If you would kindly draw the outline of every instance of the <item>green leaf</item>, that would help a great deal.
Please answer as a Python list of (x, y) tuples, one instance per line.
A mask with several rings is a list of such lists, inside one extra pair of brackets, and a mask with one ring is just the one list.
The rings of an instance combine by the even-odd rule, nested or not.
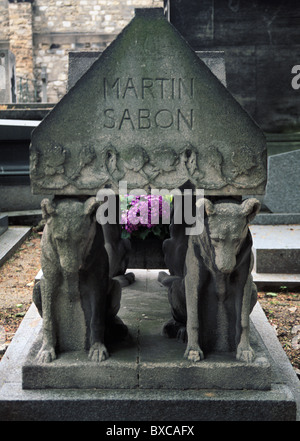
[(148, 236), (151, 231), (150, 229), (147, 229), (139, 232), (139, 237), (143, 240)]
[(121, 238), (126, 239), (131, 237), (131, 234), (127, 231), (123, 229), (121, 233)]
[(266, 295), (266, 297), (277, 297), (277, 294), (272, 292), (267, 292)]
[(161, 230), (160, 226), (157, 225), (153, 227), (152, 230), (153, 234), (156, 236), (160, 236), (161, 234)]

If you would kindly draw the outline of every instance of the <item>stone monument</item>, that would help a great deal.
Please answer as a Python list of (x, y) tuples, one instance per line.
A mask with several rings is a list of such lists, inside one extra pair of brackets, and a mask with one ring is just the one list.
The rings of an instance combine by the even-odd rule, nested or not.
[(268, 183), (266, 187), (266, 194), (263, 201), (272, 214), (268, 217), (278, 217), (277, 224), (278, 220), (283, 223), (298, 223), (300, 211), (299, 178), (300, 154), (300, 150), (297, 150), (289, 152), (275, 155), (269, 157), (268, 166)]
[[(30, 173), (33, 194), (53, 194), (53, 202), (43, 200), (42, 209), (46, 223), (42, 243), (42, 261), (43, 277), (34, 290), (34, 299), (43, 317), (43, 332), (35, 343), (23, 372), (23, 388), (146, 388), (150, 387), (195, 389), (214, 387), (222, 389), (240, 389), (252, 387), (262, 390), (270, 389), (270, 366), (263, 355), (259, 340), (253, 339), (260, 355), (256, 357), (250, 339), (250, 313), (256, 301), (256, 289), (251, 276), (253, 261), (251, 249), (252, 241), (248, 225), (261, 207), (257, 199), (244, 197), (251, 194), (264, 195), (267, 177), (266, 144), (263, 133), (231, 95), (226, 88), (165, 18), (162, 9), (136, 9), (135, 17), (117, 38), (95, 61), (33, 132), (30, 150)], [(127, 192), (163, 189), (169, 192), (189, 190), (193, 196), (193, 220), (202, 219), (203, 230), (187, 236), (185, 223), (175, 224), (176, 211), (184, 206), (174, 204), (170, 239), (164, 243), (165, 262), (171, 274), (163, 273), (158, 277), (168, 289), (172, 319), (164, 318), (163, 332), (168, 337), (181, 337), (186, 343), (185, 352), (174, 340), (158, 339), (157, 345), (174, 347), (175, 361), (161, 360), (163, 349), (158, 362), (151, 352), (151, 366), (135, 355), (132, 363), (120, 363), (109, 357), (107, 342), (111, 339), (116, 341), (121, 352), (128, 348), (126, 315), (123, 322), (118, 316), (121, 298), (121, 285), (117, 277), (126, 275), (130, 244), (120, 238), (120, 225), (100, 225), (96, 220), (96, 210), (107, 202), (98, 194), (118, 195), (125, 182)], [(236, 379), (232, 374), (236, 369), (245, 372)], [(119, 372), (129, 372), (121, 385)], [(183, 371), (184, 382), (175, 382)], [(197, 197), (199, 188), (204, 190), (204, 197)], [(156, 311), (161, 314), (159, 298)], [(126, 282), (134, 281), (131, 274)]]

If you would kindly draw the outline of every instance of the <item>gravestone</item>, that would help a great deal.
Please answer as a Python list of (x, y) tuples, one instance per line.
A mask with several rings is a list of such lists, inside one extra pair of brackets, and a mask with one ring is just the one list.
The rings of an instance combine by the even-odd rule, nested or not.
[[(300, 165), (300, 150), (295, 150), (290, 152), (273, 155), (268, 158), (268, 181), (263, 202), (270, 211), (266, 213), (260, 213), (257, 217), (255, 223), (259, 224), (270, 225), (268, 233), (261, 233), (263, 239), (257, 240), (257, 244), (254, 250), (256, 259), (255, 268), (257, 273), (272, 274), (281, 274), (298, 275), (300, 271), (300, 235), (298, 226), (300, 222), (300, 179), (299, 175)], [(259, 238), (259, 226), (254, 226), (257, 231), (257, 235)], [(282, 286), (286, 283), (282, 281)]]
[[(88, 69), (33, 133), (30, 151), (30, 170), (32, 189), (35, 194), (53, 194), (53, 202), (45, 200), (42, 205), (46, 226), (43, 236), (42, 257), (43, 276), (35, 289), (35, 300), (43, 317), (43, 329), (32, 347), (23, 369), (23, 387), (30, 389), (83, 387), (85, 391), (92, 388), (109, 389), (119, 396), (122, 388), (138, 394), (154, 382), (154, 388), (163, 389), (167, 418), (171, 417), (174, 400), (173, 390), (210, 388), (239, 389), (248, 388), (269, 394), (272, 387), (270, 379), (271, 367), (260, 338), (250, 332), (249, 313), (256, 299), (251, 276), (251, 238), (246, 225), (259, 209), (259, 202), (252, 198), (242, 202), (242, 194), (264, 194), (266, 182), (266, 145), (263, 133), (230, 94), (224, 86), (163, 16), (163, 9), (137, 9), (135, 17), (117, 38)], [(182, 346), (158, 336), (158, 323), (160, 329), (166, 318), (160, 293), (155, 292), (146, 307), (150, 320), (142, 313), (143, 320), (132, 318), (132, 302), (141, 314), (146, 296), (136, 298), (133, 287), (121, 316), (125, 325), (116, 316), (120, 307), (120, 286), (108, 276), (109, 270), (102, 229), (95, 222), (96, 195), (100, 189), (109, 189), (118, 194), (120, 181), (127, 181), (127, 190), (175, 189), (187, 186), (193, 190), (204, 189), (206, 198), (197, 202), (205, 205), (207, 230), (202, 249), (207, 249), (202, 262), (207, 262), (214, 253), (207, 245), (211, 241), (218, 242), (216, 237), (210, 238), (210, 230), (230, 232), (231, 262), (223, 262), (220, 250), (215, 253), (218, 261), (211, 263), (224, 275), (216, 280), (221, 293), (210, 288), (217, 314), (216, 320), (217, 338), (224, 331), (224, 338), (218, 341), (219, 353), (207, 356), (205, 363), (197, 363), (194, 346), (189, 348), (193, 355), (184, 360)], [(225, 316), (226, 276), (233, 284), (238, 280), (241, 296), (235, 304), (242, 305), (242, 314), (238, 319), (242, 323), (243, 331), (237, 359), (230, 345), (234, 346), (233, 328), (228, 342), (225, 335), (229, 328)], [(124, 332), (125, 340), (119, 339), (110, 359), (103, 341), (103, 321)], [(201, 265), (190, 254), (197, 249), (189, 242), (190, 253), (186, 260), (193, 276), (188, 278), (191, 283)], [(230, 273), (235, 264), (235, 257), (244, 270)], [(126, 319), (133, 336), (132, 340), (126, 338)], [(103, 287), (100, 304), (95, 301), (99, 286)], [(257, 358), (253, 360), (253, 352), (248, 342), (257, 349)], [(164, 347), (170, 348), (170, 363)], [(210, 309), (208, 296), (205, 308)], [(188, 307), (188, 315), (194, 311)], [(244, 255), (238, 254), (242, 247)]]
[(15, 61), (15, 57), (13, 53), (8, 50), (0, 50), (0, 103), (16, 103), (16, 82)]
[(273, 155), (268, 157), (268, 182), (266, 188), (266, 193), (262, 201), (269, 211), (261, 213), (255, 218), (255, 224), (268, 225), (277, 225), (300, 224), (300, 214), (299, 179), (299, 172), (300, 150), (294, 150), (292, 151)]
[(268, 182), (266, 188), (266, 194), (264, 198), (264, 202), (271, 212), (277, 214), (284, 214), (287, 216), (294, 214), (300, 214), (300, 192), (299, 194), (300, 182), (299, 172), (300, 166), (300, 150), (296, 150), (289, 152), (280, 154), (269, 157), (268, 164)]

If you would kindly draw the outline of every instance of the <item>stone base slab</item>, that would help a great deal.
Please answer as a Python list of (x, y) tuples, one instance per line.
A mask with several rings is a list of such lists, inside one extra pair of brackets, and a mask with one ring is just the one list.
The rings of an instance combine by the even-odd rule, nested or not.
[(184, 359), (186, 344), (175, 339), (170, 339), (161, 335), (164, 323), (170, 318), (170, 308), (167, 296), (167, 289), (154, 279), (147, 280), (147, 271), (133, 285), (123, 289), (121, 310), (119, 315), (129, 329), (129, 338), (125, 342), (109, 347), (110, 357), (101, 363), (91, 362), (86, 352), (67, 352), (59, 354), (57, 359), (50, 363), (38, 363), (36, 356), (41, 346), (41, 331), (33, 345), (23, 369), (23, 389), (30, 389), (69, 389), (73, 388), (86, 389), (98, 388), (103, 389), (158, 389), (181, 390), (191, 389), (256, 390), (271, 390), (271, 367), (266, 355), (264, 347), (255, 328), (251, 326), (251, 344), (256, 354), (255, 360), (249, 364), (235, 360), (235, 353), (220, 353), (208, 354), (203, 361), (194, 363)]
[(197, 391), (135, 390), (57, 390), (22, 391), (18, 383), (4, 386), (0, 394), (0, 421), (134, 421), (138, 422), (145, 421), (157, 422), (172, 421), (177, 423), (183, 421), (294, 421), (296, 417), (294, 397), (287, 386), (275, 385), (271, 391), (218, 391), (209, 389)]
[(256, 358), (253, 363), (247, 364), (236, 360), (234, 353), (227, 353), (209, 354), (206, 359), (198, 363), (192, 363), (183, 358), (185, 345), (175, 340), (166, 339), (159, 332), (161, 327), (157, 326), (156, 332), (148, 333), (142, 322), (135, 337), (122, 348), (111, 348), (110, 358), (102, 363), (91, 362), (88, 358), (87, 353), (78, 351), (62, 353), (53, 362), (46, 364), (39, 364), (36, 359), (36, 355), (41, 345), (41, 332), (38, 336), (23, 367), (23, 389), (96, 389), (144, 389), (193, 390), (208, 389), (239, 390), (243, 389), (256, 390), (271, 390), (271, 369), (254, 329), (252, 327), (252, 346), (256, 352)]
[[(212, 388), (194, 390), (146, 389), (142, 388), (124, 389), (55, 389), (26, 390), (22, 389), (22, 367), (32, 348), (33, 342), (37, 340), (42, 321), (33, 305), (27, 313), (0, 364), (0, 421), (9, 421), (124, 421), (248, 421), (294, 421), (300, 419), (300, 383), (272, 328), (268, 322), (258, 303), (251, 314), (254, 329), (259, 335), (271, 368), (270, 378), (271, 390), (224, 390)], [(146, 310), (146, 292), (153, 291), (153, 308), (156, 303), (154, 314), (162, 321), (165, 319), (165, 311), (157, 308), (161, 303), (161, 288), (157, 289), (157, 271), (135, 270), (137, 282), (124, 290), (124, 297), (128, 295), (127, 305), (123, 304), (121, 311), (125, 322), (134, 309), (139, 309), (141, 320), (149, 326), (153, 316)], [(179, 345), (181, 356), (186, 346), (173, 341)], [(146, 362), (149, 366), (150, 361), (141, 359), (140, 363)], [(183, 373), (178, 369), (178, 378)], [(147, 352), (151, 358), (151, 349)], [(145, 341), (145, 349), (149, 348)], [(111, 362), (114, 356), (112, 352)]]

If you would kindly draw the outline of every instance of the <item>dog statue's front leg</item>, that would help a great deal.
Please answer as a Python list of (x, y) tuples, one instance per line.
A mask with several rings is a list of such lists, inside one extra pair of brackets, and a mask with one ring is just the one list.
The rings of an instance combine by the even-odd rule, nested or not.
[(43, 339), (42, 346), (38, 354), (38, 361), (41, 363), (49, 363), (55, 359), (56, 359), (55, 347), (56, 341), (56, 336), (53, 313), (53, 300), (55, 293), (56, 287), (50, 282), (46, 278), (42, 277), (40, 282), (41, 290), (41, 297), (43, 313)]
[[(96, 274), (91, 273), (85, 281), (84, 286), (81, 286), (81, 291), (85, 297), (89, 297), (90, 307), (91, 305), (90, 330), (90, 345), (88, 357), (91, 361), (98, 362), (102, 362), (109, 358), (109, 354), (104, 342), (105, 326), (106, 322), (107, 298), (109, 287), (109, 283), (108, 276), (99, 281)], [(117, 286), (119, 286), (118, 282), (115, 282)], [(121, 295), (121, 287), (120, 289), (120, 297)]]
[(244, 288), (244, 293), (242, 301), (241, 318), (241, 327), (242, 329), (241, 334), (240, 341), (237, 347), (236, 355), (236, 359), (247, 363), (251, 363), (255, 357), (255, 351), (251, 348), (249, 339), (250, 329), (250, 320), (251, 304), (253, 293), (252, 294), (253, 286), (253, 281), (250, 273)]
[(189, 360), (195, 362), (201, 361), (205, 357), (200, 347), (199, 340), (199, 313), (198, 309), (199, 307), (198, 303), (199, 275), (198, 261), (194, 253), (192, 240), (190, 240), (191, 246), (189, 245), (186, 257), (186, 264), (187, 272), (185, 278), (186, 305), (187, 307), (187, 331), (188, 341), (186, 350), (184, 356)]

